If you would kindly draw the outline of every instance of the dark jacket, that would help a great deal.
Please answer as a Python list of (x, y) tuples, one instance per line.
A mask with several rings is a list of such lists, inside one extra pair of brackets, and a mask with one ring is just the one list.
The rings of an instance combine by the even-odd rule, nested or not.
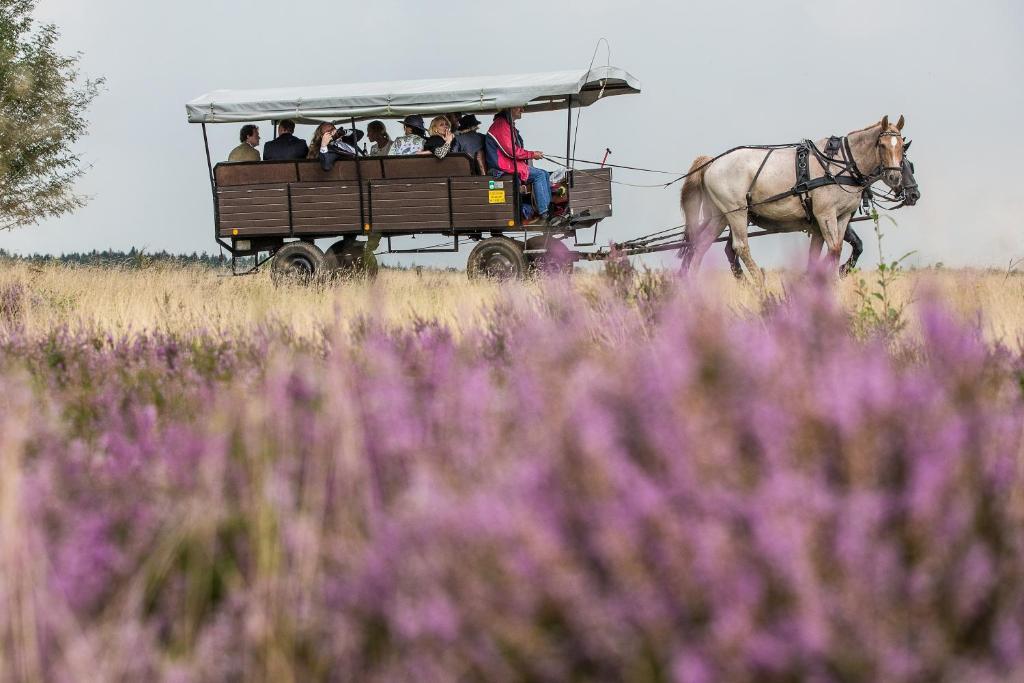
[(347, 143), (335, 140), (329, 143), (326, 152), (320, 151), (319, 157), (321, 168), (326, 172), (331, 170), (336, 161), (355, 158), (358, 154), (358, 150), (353, 146)]
[(273, 140), (264, 144), (263, 160), (299, 160), (307, 158), (308, 146), (304, 141), (289, 133), (286, 133)]

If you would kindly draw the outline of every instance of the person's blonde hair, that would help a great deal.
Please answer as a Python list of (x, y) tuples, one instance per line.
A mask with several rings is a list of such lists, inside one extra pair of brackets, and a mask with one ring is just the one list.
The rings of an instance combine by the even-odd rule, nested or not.
[(429, 135), (436, 135), (440, 136), (441, 134), (437, 129), (437, 125), (442, 122), (449, 124), (449, 130), (451, 130), (451, 125), (449, 120), (445, 115), (440, 115), (431, 120), (429, 131)]

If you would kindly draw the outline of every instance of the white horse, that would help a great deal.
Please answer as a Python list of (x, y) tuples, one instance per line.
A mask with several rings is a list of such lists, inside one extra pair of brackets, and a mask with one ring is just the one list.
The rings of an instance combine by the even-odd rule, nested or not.
[(710, 245), (729, 227), (732, 248), (760, 287), (764, 285), (764, 275), (750, 254), (747, 228), (751, 221), (773, 231), (804, 231), (811, 222), (817, 226), (833, 263), (838, 263), (844, 235), (850, 219), (860, 206), (864, 190), (879, 178), (895, 191), (901, 187), (904, 143), (901, 132), (905, 123), (903, 115), (894, 126), (886, 117), (876, 124), (849, 134), (831, 155), (820, 152), (828, 147), (828, 140), (819, 140), (807, 158), (808, 178), (813, 182), (818, 178), (833, 177), (840, 181), (813, 187), (803, 197), (791, 192), (797, 182), (797, 150), (795, 146), (772, 149), (760, 148), (740, 148), (717, 158), (697, 157), (682, 188), (681, 203), (686, 220), (688, 249), (684, 255), (683, 269), (698, 268)]

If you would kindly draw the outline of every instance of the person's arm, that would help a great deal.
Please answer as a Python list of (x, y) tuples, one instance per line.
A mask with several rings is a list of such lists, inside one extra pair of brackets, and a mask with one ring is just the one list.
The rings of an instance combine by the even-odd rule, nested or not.
[(486, 173), (486, 168), (485, 155), (483, 149), (477, 151), (475, 156), (475, 160), (477, 167), (477, 173), (482, 174)]
[(437, 147), (433, 150), (433, 154), (439, 159), (445, 158), (449, 153), (451, 151), (452, 143), (450, 140), (441, 145)]

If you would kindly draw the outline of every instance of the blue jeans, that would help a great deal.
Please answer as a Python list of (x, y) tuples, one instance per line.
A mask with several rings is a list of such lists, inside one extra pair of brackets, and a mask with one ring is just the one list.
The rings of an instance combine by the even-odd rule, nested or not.
[(551, 192), (550, 177), (548, 171), (532, 166), (531, 165), (530, 169), (528, 182), (533, 185), (533, 190), (534, 198), (537, 209), (540, 214), (547, 214), (552, 197)]

